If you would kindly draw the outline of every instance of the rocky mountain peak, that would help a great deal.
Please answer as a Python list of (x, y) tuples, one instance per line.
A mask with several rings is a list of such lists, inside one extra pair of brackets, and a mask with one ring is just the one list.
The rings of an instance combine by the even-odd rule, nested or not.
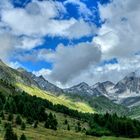
[(114, 85), (114, 83), (110, 81), (106, 81), (102, 83), (105, 87), (115, 86)]
[(79, 87), (84, 88), (85, 87), (89, 87), (89, 85), (87, 83), (83, 82), (82, 82), (78, 84), (73, 87)]

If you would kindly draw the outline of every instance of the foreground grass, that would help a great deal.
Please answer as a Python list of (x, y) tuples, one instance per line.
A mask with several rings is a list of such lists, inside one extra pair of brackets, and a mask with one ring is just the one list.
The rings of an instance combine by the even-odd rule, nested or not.
[[(132, 139), (127, 138), (111, 137), (98, 137), (88, 136), (83, 133), (80, 132), (76, 133), (74, 129), (74, 126), (78, 120), (75, 120), (75, 119), (68, 116), (64, 116), (63, 114), (55, 112), (50, 111), (52, 110), (47, 110), (47, 112), (51, 112), (55, 114), (59, 121), (58, 124), (59, 122), (58, 130), (56, 131), (49, 129), (44, 128), (44, 123), (39, 123), (37, 128), (33, 128), (33, 126), (28, 124), (26, 124), (26, 129), (23, 131), (19, 125), (14, 126), (13, 129), (16, 134), (17, 134), (18, 138), (24, 133), (26, 135), (27, 139), (28, 140), (130, 140)], [(0, 140), (4, 140), (3, 139), (5, 133), (4, 128), (4, 123), (8, 121), (5, 120), (2, 120), (1, 124), (0, 125)], [(67, 119), (69, 124), (70, 124), (71, 128), (71, 130), (70, 131), (66, 130), (66, 125), (64, 124), (64, 120)], [(81, 122), (83, 128), (84, 126), (87, 130), (88, 129), (88, 125)], [(140, 138), (136, 138), (132, 140), (139, 140), (140, 140)], [(14, 115), (14, 119), (16, 116), (17, 115)], [(23, 120), (25, 121), (24, 117)]]
[[(24, 131), (20, 130), (20, 128), (15, 128), (14, 130), (17, 134), (19, 138), (20, 136), (20, 135), (24, 133), (26, 135), (27, 139), (28, 140), (133, 140), (128, 138), (111, 137), (103, 137), (99, 138), (97, 137), (87, 136), (83, 134), (79, 133), (76, 133), (72, 131), (59, 130), (55, 131), (48, 129), (46, 129), (39, 127), (35, 129), (34, 129), (30, 127), (29, 127)], [(0, 133), (0, 140), (3, 140), (3, 135), (2, 137)], [(136, 139), (132, 139), (135, 140), (140, 140), (140, 138), (134, 138)]]
[(126, 138), (114, 137), (100, 137), (102, 138), (98, 138), (98, 140), (140, 140), (140, 138)]
[(70, 108), (71, 109), (77, 110), (81, 112), (86, 112), (93, 113), (95, 112), (91, 106), (90, 108), (90, 105), (86, 103), (80, 102), (75, 102), (70, 99), (67, 97), (63, 95), (59, 96), (55, 96), (55, 95), (45, 91), (38, 89), (40, 88), (34, 87), (30, 87), (20, 83), (17, 83), (17, 86), (29, 94), (33, 96), (36, 95), (36, 96), (41, 98), (46, 99), (54, 103), (55, 104), (61, 104), (66, 106)]

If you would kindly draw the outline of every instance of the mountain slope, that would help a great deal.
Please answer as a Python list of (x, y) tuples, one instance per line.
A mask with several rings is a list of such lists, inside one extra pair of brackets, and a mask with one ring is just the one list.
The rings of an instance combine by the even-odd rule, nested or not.
[(77, 110), (81, 112), (87, 112), (94, 113), (95, 111), (88, 103), (79, 101), (80, 102), (75, 102), (71, 99), (63, 95), (57, 96), (53, 94), (50, 92), (45, 91), (33, 86), (32, 87), (25, 85), (21, 83), (18, 83), (16, 84), (17, 86), (18, 87), (29, 94), (33, 96), (42, 97), (40, 98), (46, 99), (50, 101), (54, 104), (61, 104), (75, 110)]
[[(12, 85), (16, 85), (17, 90), (21, 90), (26, 92), (31, 95), (35, 95), (42, 98), (47, 99), (53, 103), (56, 104), (61, 104), (66, 106), (72, 109), (78, 110), (82, 112), (88, 112), (92, 113), (96, 112), (94, 110), (88, 103), (79, 101), (80, 102), (75, 102), (71, 99), (63, 95), (63, 90), (45, 80), (42, 76), (38, 77), (31, 73), (26, 71), (26, 70), (19, 68), (21, 69), (16, 70), (11, 68), (5, 64), (1, 61), (0, 62), (0, 79), (2, 79), (6, 81)], [(11, 92), (7, 86), (7, 84), (5, 88), (0, 82), (0, 90), (10, 94)], [(62, 95), (59, 95), (60, 94)]]
[(140, 105), (140, 79), (139, 72), (137, 71), (131, 73), (126, 76), (115, 85), (112, 89), (113, 90), (107, 91), (109, 92), (108, 96), (109, 94), (108, 98), (110, 98), (110, 99), (115, 101), (116, 103), (124, 105), (128, 107), (136, 106)]
[(74, 86), (70, 88), (64, 89), (64, 92), (71, 94), (75, 95), (73, 94), (75, 94), (83, 96), (92, 96), (93, 95), (93, 91), (87, 83), (83, 82), (82, 83), (78, 83), (80, 84)]
[(127, 115), (127, 113), (129, 110), (127, 107), (120, 105), (114, 103), (106, 97), (104, 96), (98, 96), (100, 97), (95, 97), (91, 100), (90, 101), (90, 105), (95, 108), (98, 112), (98, 113), (103, 114), (107, 112), (111, 114), (116, 113), (119, 115)]
[(34, 73), (28, 72), (22, 68), (18, 68), (17, 70), (22, 73), (22, 74), (30, 79), (31, 79), (37, 84), (33, 84), (35, 87), (36, 85), (41, 89), (46, 91), (53, 92), (55, 94), (63, 93), (63, 90), (58, 87), (55, 85), (46, 80), (43, 76), (40, 76), (38, 77), (33, 74)]

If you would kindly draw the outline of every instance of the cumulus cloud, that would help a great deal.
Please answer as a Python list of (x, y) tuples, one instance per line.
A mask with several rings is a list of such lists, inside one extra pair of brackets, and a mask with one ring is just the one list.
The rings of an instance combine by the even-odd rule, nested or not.
[(37, 38), (25, 36), (23, 36), (19, 38), (20, 44), (20, 45), (16, 47), (24, 50), (30, 50), (38, 46), (43, 44), (44, 40), (41, 38)]
[[(32, 38), (24, 36), (22, 37), (18, 37), (10, 33), (6, 32), (5, 33), (1, 32), (0, 33), (0, 55), (1, 53), (0, 59), (2, 59), (12, 66), (13, 66), (14, 63), (9, 61), (11, 58), (14, 59), (18, 56), (19, 56), (23, 53), (34, 48), (43, 43), (43, 40), (38, 38)], [(17, 66), (17, 61), (16, 64)]]
[(7, 58), (11, 56), (12, 52), (16, 51), (15, 50), (15, 46), (19, 44), (19, 42), (16, 37), (8, 33), (0, 33), (0, 54), (1, 54), (0, 58), (6, 60), (7, 60)]
[(68, 19), (61, 19), (61, 17), (66, 11), (65, 7), (64, 7), (63, 3), (60, 2), (47, 0), (48, 1), (41, 1), (34, 0), (33, 2), (28, 4), (25, 9), (21, 8), (15, 8), (3, 9), (1, 12), (1, 18), (4, 23), (11, 28), (14, 33), (18, 35), (38, 36), (42, 37), (46, 35), (51, 36), (60, 36), (70, 38), (70, 39), (75, 38), (80, 38), (80, 37), (92, 35), (96, 33), (96, 27), (93, 23), (92, 25), (88, 23), (81, 19), (80, 20), (72, 18)]
[(51, 70), (49, 69), (42, 68), (41, 70), (37, 71), (33, 71), (33, 73), (37, 76), (44, 75), (42, 76), (47, 77), (51, 74)]
[(131, 0), (124, 0), (126, 1), (118, 0), (113, 0), (112, 2), (106, 5), (100, 5), (99, 3), (99, 8), (101, 19), (102, 21), (106, 21), (105, 22), (100, 29), (97, 37), (93, 39), (93, 42), (95, 42), (100, 45), (105, 57), (105, 58), (114, 57), (120, 58), (121, 57), (128, 57), (132, 56), (137, 52), (140, 50), (139, 46), (140, 42), (139, 36), (140, 30), (140, 19), (139, 15), (140, 11), (140, 2), (139, 0), (135, 0), (135, 2)]
[[(61, 85), (61, 87), (70, 87), (77, 84), (78, 83), (83, 81), (88, 83), (89, 85), (93, 85), (98, 82), (103, 82), (108, 80), (113, 82), (116, 83), (120, 80), (125, 76), (132, 72), (140, 69), (140, 56), (135, 56), (134, 58), (124, 59), (124, 58), (120, 60), (118, 64), (107, 64), (103, 66), (91, 65), (88, 69), (81, 71), (83, 72), (73, 78), (70, 82), (69, 80), (66, 84)], [(51, 81), (53, 82), (59, 86), (61, 84), (54, 82), (56, 81)], [(49, 78), (49, 76), (47, 75), (43, 75), (47, 78)]]
[(51, 73), (50, 76), (53, 81), (58, 81), (64, 84), (65, 83), (69, 81), (73, 78), (80, 74), (82, 71), (88, 69), (90, 65), (91, 65), (95, 64), (99, 62), (101, 57), (101, 52), (98, 46), (98, 45), (86, 42), (87, 43), (79, 43), (78, 45), (70, 46), (65, 46), (62, 44), (58, 45), (58, 46), (55, 51), (48, 50), (44, 50), (40, 51), (38, 58), (48, 61), (53, 62), (53, 68)]

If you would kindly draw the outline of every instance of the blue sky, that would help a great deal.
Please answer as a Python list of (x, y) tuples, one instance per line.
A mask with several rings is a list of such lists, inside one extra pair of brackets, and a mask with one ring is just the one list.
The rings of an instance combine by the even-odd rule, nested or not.
[[(81, 42), (85, 42), (87, 41), (91, 42), (92, 39), (94, 35), (94, 33), (89, 36), (82, 36), (84, 37), (74, 39), (64, 38), (60, 36), (56, 37), (51, 37), (47, 35), (43, 37), (44, 41), (44, 43), (40, 45), (35, 48), (36, 50), (39, 49), (44, 48), (51, 49), (55, 50), (58, 44), (61, 43), (65, 45), (73, 44), (73, 45), (77, 44)], [(102, 24), (99, 13), (98, 8), (98, 3), (107, 4), (109, 3), (109, 0), (87, 0), (83, 0), (83, 2), (91, 11), (94, 10), (94, 15), (90, 15), (89, 18), (90, 19), (85, 19), (85, 21), (96, 24), (97, 27), (100, 27)], [(52, 67), (52, 63), (47, 63), (43, 61), (39, 61), (34, 63), (35, 62), (26, 62), (20, 61), (21, 65), (26, 68), (30, 71), (37, 71), (41, 69), (42, 67), (51, 69)], [(74, 3), (70, 3), (66, 5), (67, 13), (63, 15), (62, 19), (68, 19), (73, 18), (77, 19), (81, 18), (81, 16), (78, 11), (78, 5), (72, 4)], [(15, 8), (25, 8), (30, 2), (31, 4), (31, 0), (11, 0), (11, 1)], [(57, 0), (61, 2), (63, 1), (64, 2), (67, 0)], [(58, 18), (59, 20), (59, 17)], [(32, 53), (32, 50), (31, 51)], [(112, 63), (112, 60), (111, 61)]]
[(139, 69), (139, 49), (138, 45), (140, 42), (139, 35), (140, 31), (139, 24), (140, 20), (139, 16), (140, 8), (140, 4), (139, 0), (132, 1), (130, 0), (125, 1), (119, 0), (54, 0), (56, 1), (48, 0), (1, 0), (0, 3), (0, 45), (3, 46), (0, 50), (1, 55), (2, 53), (1, 59), (14, 68), (23, 67), (37, 75), (43, 75), (46, 79), (59, 86), (67, 87), (84, 81), (91, 85), (99, 81), (100, 82), (107, 80), (115, 82), (120, 79), (125, 75), (134, 70)]

